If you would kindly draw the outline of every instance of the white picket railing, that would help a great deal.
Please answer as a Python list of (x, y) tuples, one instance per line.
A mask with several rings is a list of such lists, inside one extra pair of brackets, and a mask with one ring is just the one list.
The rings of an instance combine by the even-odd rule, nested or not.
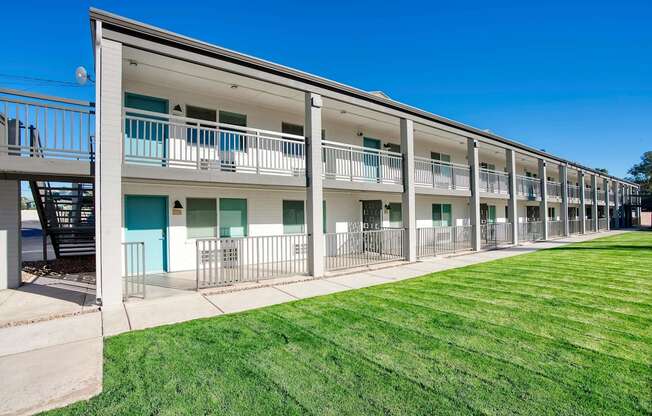
[(124, 114), (124, 131), (123, 152), (125, 163), (204, 170), (290, 176), (305, 176), (305, 138), (300, 136), (271, 131), (212, 122), (184, 117), (141, 111), (127, 110)]
[(569, 233), (572, 234), (578, 234), (582, 233), (582, 223), (581, 219), (577, 219), (573, 220), (569, 220)]
[(580, 187), (575, 185), (570, 185), (569, 183), (568, 188), (568, 198), (571, 199), (579, 200), (580, 198)]
[(471, 243), (473, 226), (468, 225), (462, 226), (426, 227), (417, 229), (417, 257), (430, 257), (445, 254), (456, 253), (462, 251), (467, 251), (472, 249)]
[(509, 193), (509, 176), (507, 173), (489, 169), (481, 168), (479, 172), (480, 184), (480, 191), (490, 193), (508, 195)]
[(323, 163), (323, 178), (355, 182), (363, 182), (393, 184), (402, 184), (402, 157), (401, 153), (363, 147), (330, 141), (322, 141)]
[(494, 248), (500, 246), (500, 245), (511, 244), (513, 240), (512, 238), (514, 230), (513, 229), (512, 223), (487, 223), (481, 225), (481, 230), (480, 235), (482, 248)]
[(548, 197), (555, 198), (561, 198), (562, 196), (562, 192), (561, 183), (551, 181), (547, 181), (547, 185), (546, 183), (547, 189)]
[(543, 221), (528, 221), (524, 222), (518, 223), (518, 237), (519, 241), (528, 241), (532, 242), (537, 241), (543, 239)]
[(600, 231), (605, 230), (606, 230), (608, 226), (608, 222), (607, 218), (599, 218), (598, 221), (598, 228)]
[(439, 161), (420, 157), (415, 157), (415, 186), (428, 187), (443, 189), (455, 189), (466, 190), (470, 189), (470, 166)]
[(0, 89), (0, 152), (10, 156), (87, 161), (92, 161), (94, 157), (94, 148), (93, 143), (95, 131), (94, 120), (95, 111), (93, 103), (4, 89)]
[(403, 247), (404, 229), (398, 228), (388, 228), (377, 230), (368, 230), (356, 232), (329, 233), (325, 234), (325, 270), (336, 270), (364, 266), (391, 261), (404, 260)]
[(516, 184), (517, 194), (523, 196), (530, 198), (536, 198), (541, 196), (541, 180), (536, 178), (529, 177), (520, 175), (516, 175), (517, 177)]
[(563, 236), (564, 232), (564, 226), (562, 221), (555, 220), (552, 220), (548, 221), (548, 234), (549, 238), (554, 238)]
[(219, 286), (230, 285), (242, 282), (254, 282), (267, 279), (289, 276), (307, 274), (307, 246), (308, 236), (304, 234), (290, 234), (286, 235), (201, 239), (196, 240), (196, 283), (198, 289)]

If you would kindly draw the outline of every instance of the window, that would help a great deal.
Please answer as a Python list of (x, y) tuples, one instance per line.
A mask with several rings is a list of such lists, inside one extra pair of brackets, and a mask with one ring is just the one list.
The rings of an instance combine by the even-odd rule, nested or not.
[(402, 207), (401, 203), (389, 203), (389, 226), (392, 228), (397, 228), (401, 227), (402, 223)]
[(529, 222), (540, 221), (540, 207), (538, 206), (527, 206), (526, 209), (526, 213), (527, 221)]
[[(452, 174), (451, 168), (448, 166), (435, 165), (433, 170), (433, 174), (438, 176), (442, 176), (446, 178), (451, 178)], [(443, 162), (450, 163), (450, 155), (440, 153), (436, 152), (431, 152), (431, 159), (434, 160)]]
[(527, 171), (526, 170), (525, 175), (526, 177), (533, 178), (537, 178), (538, 176), (537, 174)]
[[(245, 134), (245, 131), (230, 127), (220, 126), (220, 149), (223, 151), (247, 151), (247, 138)], [(235, 113), (226, 111), (219, 111), (219, 123), (235, 126), (247, 127), (247, 116), (244, 114)]]
[(220, 229), (220, 237), (224, 238), (235, 237), (242, 237), (247, 236), (248, 232), (247, 217), (247, 199), (221, 198), (220, 201), (219, 223)]
[(432, 204), (432, 218), (433, 226), (441, 226), (443, 227), (452, 225), (452, 209), (451, 204)]
[[(200, 145), (205, 145), (214, 146), (216, 133), (213, 129), (216, 128), (212, 125), (200, 124), (193, 122), (186, 123), (191, 126), (195, 126), (194, 128), (190, 127), (187, 130), (187, 141), (190, 143), (197, 143), (198, 137)], [(186, 117), (201, 120), (213, 122), (217, 121), (217, 110), (208, 109), (189, 105), (186, 105)]]
[(283, 230), (284, 234), (299, 234), (305, 232), (304, 202), (305, 201), (299, 201), (283, 200)]
[(548, 207), (548, 219), (551, 220), (556, 220), (556, 216), (555, 207)]
[(401, 148), (399, 144), (391, 143), (386, 143), (384, 146), (386, 150), (392, 152), (399, 153), (401, 152)]
[(480, 164), (480, 168), (490, 170), (496, 170), (495, 164), (489, 164), (485, 162), (481, 162)]
[[(291, 142), (303, 143), (303, 140), (292, 137), (282, 137), (290, 142), (283, 142), (283, 153), (286, 155), (300, 156), (303, 155), (303, 148), (301, 145), (292, 143)], [(303, 126), (285, 122), (282, 122), (281, 129), (283, 134), (289, 134), (297, 136), (304, 136), (304, 130)]]
[(211, 238), (216, 237), (217, 224), (216, 199), (191, 198), (187, 198), (186, 203), (186, 207), (187, 211), (186, 218), (187, 238)]
[(504, 215), (508, 222), (509, 222), (509, 217), (510, 219), (509, 212), (509, 206), (505, 206), (505, 211)]

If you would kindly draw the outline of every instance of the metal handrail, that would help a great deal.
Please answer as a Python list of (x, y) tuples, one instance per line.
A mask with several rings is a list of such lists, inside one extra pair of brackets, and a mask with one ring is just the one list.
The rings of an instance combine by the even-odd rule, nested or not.
[(353, 151), (357, 151), (367, 153), (383, 155), (386, 155), (390, 157), (402, 158), (402, 154), (399, 152), (395, 152), (386, 150), (370, 148), (346, 143), (328, 140), (321, 140), (322, 146), (327, 146), (349, 149)]
[(470, 167), (465, 165), (435, 160), (419, 157), (415, 157), (415, 186), (425, 186), (444, 189), (461, 189), (465, 190), (470, 189)]

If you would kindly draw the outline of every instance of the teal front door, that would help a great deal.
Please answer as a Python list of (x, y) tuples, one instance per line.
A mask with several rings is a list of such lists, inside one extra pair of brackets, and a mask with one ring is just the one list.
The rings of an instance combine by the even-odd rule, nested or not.
[(372, 181), (377, 182), (379, 178), (380, 160), (379, 152), (376, 150), (380, 150), (381, 144), (380, 140), (366, 137), (363, 140), (363, 147), (366, 149), (363, 157), (364, 171), (364, 177)]
[(167, 272), (167, 228), (168, 224), (167, 207), (167, 197), (159, 196), (127, 195), (125, 199), (125, 234), (126, 242), (144, 242), (145, 258), (145, 269), (147, 273)]
[[(125, 122), (125, 159), (132, 161), (137, 161), (157, 165), (164, 164), (167, 156), (167, 144), (169, 133), (169, 126), (166, 118), (142, 114), (135, 112), (126, 112), (127, 118)], [(159, 98), (130, 93), (125, 93), (124, 107), (154, 113), (168, 114), (169, 106), (167, 100)]]

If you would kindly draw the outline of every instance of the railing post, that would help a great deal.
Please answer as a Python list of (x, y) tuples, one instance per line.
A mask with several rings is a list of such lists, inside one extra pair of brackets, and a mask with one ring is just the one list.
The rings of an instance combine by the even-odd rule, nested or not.
[[(349, 147), (348, 151), (349, 153), (349, 171), (350, 181), (353, 182), (353, 148)], [(364, 159), (364, 154), (363, 157)]]
[(321, 160), (322, 100), (322, 96), (309, 92), (305, 92), (305, 122), (306, 144), (307, 148), (306, 155), (307, 206), (308, 262), (308, 273), (316, 278), (324, 275), (324, 245), (323, 222), (323, 211), (322, 164)]
[(470, 222), (473, 227), (472, 230), (471, 246), (472, 250), (477, 251), (481, 249), (480, 232), (480, 203), (479, 180), (479, 163), (478, 144), (477, 140), (468, 137), (467, 142), (467, 156), (470, 167), (470, 187), (471, 193), (470, 202)]
[(519, 237), (517, 231), (518, 221), (517, 194), (516, 158), (516, 152), (512, 149), (506, 149), (506, 159), (508, 172), (509, 190), (508, 215), (508, 221), (513, 225), (512, 240), (512, 244), (517, 246)]
[(541, 238), (544, 240), (548, 240), (548, 202), (547, 179), (547, 165), (545, 159), (539, 159), (538, 163), (539, 167), (540, 187), (540, 196), (541, 200), (540, 205), (540, 216), (542, 232)]
[(414, 126), (412, 120), (401, 118), (400, 123), (401, 149), (403, 154), (402, 163), (403, 194), (402, 195), (402, 218), (403, 228), (405, 229), (403, 245), (404, 258), (410, 262), (416, 261), (416, 210), (414, 178)]
[[(255, 158), (256, 174), (260, 175), (260, 154), (259, 156), (260, 150), (260, 139), (259, 134), (261, 134), (257, 131), (256, 130), (255, 143)], [(281, 146), (284, 146), (285, 142), (284, 144), (282, 141)], [(281, 154), (283, 154), (282, 151)]]

